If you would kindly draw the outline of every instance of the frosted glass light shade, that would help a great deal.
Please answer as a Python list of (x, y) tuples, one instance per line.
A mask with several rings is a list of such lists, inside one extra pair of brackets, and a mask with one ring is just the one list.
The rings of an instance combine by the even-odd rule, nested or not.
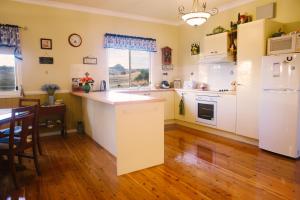
[(201, 25), (207, 21), (208, 19), (209, 17), (210, 19), (211, 14), (206, 12), (190, 12), (192, 13), (188, 13), (182, 16), (182, 19), (187, 23), (192, 26), (197, 26)]

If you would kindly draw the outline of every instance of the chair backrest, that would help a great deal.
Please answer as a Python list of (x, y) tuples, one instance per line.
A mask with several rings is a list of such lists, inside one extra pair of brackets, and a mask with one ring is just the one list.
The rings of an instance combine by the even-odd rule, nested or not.
[(40, 106), (40, 99), (32, 99), (22, 98), (20, 99), (19, 100), (19, 107), (23, 107), (28, 106), (36, 105)]
[(37, 111), (37, 105), (33, 106), (22, 107), (18, 108), (12, 109), (12, 114), (10, 122), (9, 144), (9, 148), (12, 149), (14, 148), (15, 140), (14, 134), (15, 130), (15, 125), (17, 124), (22, 127), (21, 128), (20, 136), (19, 136), (18, 140), (20, 140), (17, 146), (17, 148), (26, 149), (26, 148), (31, 146), (33, 142), (28, 140), (28, 136), (31, 136), (33, 141), (35, 141), (36, 137), (36, 131), (37, 125), (36, 121)]
[(40, 99), (36, 99), (24, 98), (20, 98), (19, 101), (19, 107), (23, 107), (37, 105), (37, 106), (36, 110), (37, 108), (36, 114), (37, 112), (36, 120), (38, 124), (39, 118), (39, 113), (40, 103)]

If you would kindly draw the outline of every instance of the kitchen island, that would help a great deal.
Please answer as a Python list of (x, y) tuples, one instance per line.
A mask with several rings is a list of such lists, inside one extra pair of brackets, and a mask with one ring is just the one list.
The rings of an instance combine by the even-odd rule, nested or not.
[(164, 163), (164, 101), (163, 99), (140, 95), (112, 92), (98, 92), (84, 93), (76, 92), (72, 95), (82, 97), (82, 103), (83, 119), (85, 127), (85, 132), (95, 141), (114, 156), (116, 159), (117, 176), (146, 168), (162, 164)]

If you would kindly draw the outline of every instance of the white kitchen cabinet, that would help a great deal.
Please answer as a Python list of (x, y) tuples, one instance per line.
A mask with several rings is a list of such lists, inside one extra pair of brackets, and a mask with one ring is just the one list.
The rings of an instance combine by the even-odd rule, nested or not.
[[(174, 100), (175, 107), (174, 112), (175, 110), (175, 119), (184, 121), (192, 123), (195, 123), (196, 119), (196, 109), (195, 96), (196, 96), (194, 92), (187, 92), (179, 91), (175, 91), (175, 102)], [(179, 104), (182, 97), (183, 95), (184, 101), (184, 107), (185, 111), (184, 115), (180, 115), (179, 112)]]
[(260, 83), (261, 77), (261, 64), (262, 58), (266, 53), (266, 43), (267, 39), (272, 32), (276, 32), (281, 26), (281, 24), (267, 20), (258, 20), (256, 21), (239, 25), (238, 28), (238, 36), (237, 45), (238, 49), (237, 54), (237, 85), (238, 83), (237, 92), (237, 117), (236, 134), (244, 136), (251, 138), (258, 139), (258, 121), (259, 115), (258, 111), (259, 107), (259, 98), (261, 87)]
[(174, 91), (144, 91), (146, 92), (141, 91), (137, 91), (135, 92), (129, 92), (132, 94), (143, 95), (155, 97), (164, 99), (165, 100), (164, 107), (164, 120), (170, 120), (175, 118), (174, 115), (174, 99), (175, 101), (174, 95)]
[(164, 118), (165, 120), (169, 120), (174, 119), (174, 92), (172, 91), (164, 91), (160, 92), (156, 91), (154, 92), (150, 92), (150, 96), (157, 97), (157, 98), (161, 98), (165, 99), (164, 110)]
[(195, 93), (191, 92), (189, 93), (188, 93), (184, 95), (185, 101), (185, 119), (187, 122), (194, 123), (196, 122), (196, 108), (195, 95), (196, 97)]
[(203, 52), (204, 56), (213, 56), (221, 54), (227, 54), (228, 50), (229, 42), (228, 33), (226, 32), (222, 33), (209, 36), (206, 36), (204, 39), (204, 48)]
[(218, 129), (230, 132), (235, 133), (236, 129), (236, 95), (230, 95), (223, 94), (219, 95), (217, 103), (217, 127)]
[[(217, 101), (217, 107), (216, 111), (217, 119), (217, 124), (216, 128), (222, 130), (230, 132), (235, 133), (236, 127), (236, 95), (222, 94), (218, 94)], [(191, 123), (199, 124), (196, 121), (197, 112), (196, 103), (196, 96), (201, 94), (194, 92), (179, 91), (175, 91), (175, 102), (174, 100), (175, 108), (175, 119)], [(182, 95), (184, 99), (185, 114), (180, 116), (179, 111), (179, 105)], [(210, 94), (205, 94), (208, 95)]]

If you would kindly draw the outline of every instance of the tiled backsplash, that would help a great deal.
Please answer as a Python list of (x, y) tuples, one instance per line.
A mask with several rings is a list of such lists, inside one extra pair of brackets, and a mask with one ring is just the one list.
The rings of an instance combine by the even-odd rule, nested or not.
[(210, 90), (229, 89), (231, 89), (231, 82), (236, 80), (236, 65), (229, 63), (220, 64), (216, 64), (200, 65), (198, 70), (199, 76), (198, 80), (199, 82), (203, 82), (208, 84)]

